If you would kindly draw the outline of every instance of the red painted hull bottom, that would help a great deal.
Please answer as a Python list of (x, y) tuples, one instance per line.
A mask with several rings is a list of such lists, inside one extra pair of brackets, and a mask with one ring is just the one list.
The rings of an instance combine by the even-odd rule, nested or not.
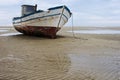
[(15, 29), (18, 31), (27, 35), (31, 35), (42, 36), (46, 36), (52, 38), (56, 38), (56, 34), (60, 29), (61, 28), (51, 27), (46, 26), (48, 27), (42, 26), (15, 26)]

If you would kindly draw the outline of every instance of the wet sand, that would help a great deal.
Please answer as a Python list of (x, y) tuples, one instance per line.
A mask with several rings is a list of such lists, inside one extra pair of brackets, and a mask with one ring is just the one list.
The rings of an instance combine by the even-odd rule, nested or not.
[[(40, 37), (28, 36), (21, 34), (14, 30), (14, 28), (8, 28), (10, 27), (4, 28), (2, 27), (0, 34), (0, 80), (119, 80), (120, 78), (120, 34), (75, 34), (75, 39), (72, 34), (66, 31), (71, 31), (71, 28), (66, 27), (62, 28), (62, 30), (58, 32), (57, 37), (56, 39), (51, 39), (44, 37)], [(109, 29), (107, 28), (100, 28), (90, 27), (92, 28), (86, 27), (81, 27), (77, 28), (74, 28), (74, 30), (84, 30)], [(116, 27), (112, 27), (114, 28), (108, 28), (111, 30), (120, 30), (120, 28)], [(10, 33), (10, 35), (6, 35), (6, 33)]]

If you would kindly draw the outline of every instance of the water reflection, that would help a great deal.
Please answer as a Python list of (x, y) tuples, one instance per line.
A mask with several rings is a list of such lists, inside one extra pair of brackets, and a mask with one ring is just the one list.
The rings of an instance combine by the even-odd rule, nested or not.
[(9, 30), (0, 30), (0, 32), (7, 32)]
[(0, 30), (5, 30), (8, 29), (6, 30), (14, 29), (12, 28), (0, 28)]
[(77, 77), (77, 75), (82, 77), (82, 79), (86, 79), (86, 78), (88, 79), (89, 77), (89, 80), (117, 80), (118, 78), (118, 74), (119, 68), (118, 70), (118, 65), (116, 65), (115, 59), (117, 59), (117, 56), (99, 56), (85, 55), (86, 54), (80, 55), (81, 54), (77, 55), (78, 54), (74, 55), (76, 54), (70, 54), (69, 56), (71, 60), (71, 68), (69, 72), (70, 73), (76, 74)]
[(12, 36), (22, 34), (22, 33), (17, 32), (15, 33), (9, 33), (1, 34), (0, 36)]

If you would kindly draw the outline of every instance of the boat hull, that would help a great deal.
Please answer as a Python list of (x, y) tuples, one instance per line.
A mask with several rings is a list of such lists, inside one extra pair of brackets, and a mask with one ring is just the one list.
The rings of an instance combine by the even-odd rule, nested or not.
[(54, 39), (55, 37), (56, 39), (56, 33), (60, 30), (60, 26), (59, 28), (50, 26), (14, 26), (16, 30), (27, 35), (31, 35), (40, 36), (44, 36), (49, 37)]
[(36, 35), (40, 36), (41, 35), (48, 36), (52, 38), (55, 38), (56, 37), (56, 33), (61, 29), (71, 16), (71, 12), (69, 10), (66, 6), (58, 6), (60, 7), (49, 8), (48, 11), (45, 11), (41, 12), (37, 11), (33, 13), (19, 17), (15, 17), (13, 20), (13, 24), (16, 30), (22, 33), (30, 35)]

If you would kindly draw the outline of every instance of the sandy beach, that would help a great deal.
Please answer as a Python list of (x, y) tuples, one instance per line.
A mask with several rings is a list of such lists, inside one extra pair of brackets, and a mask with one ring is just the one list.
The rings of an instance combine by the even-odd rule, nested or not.
[[(72, 33), (66, 31), (70, 31), (73, 29), (70, 27), (63, 27), (57, 34), (57, 38), (55, 39), (51, 39), (44, 37), (27, 36), (19, 33), (12, 27), (0, 27), (0, 80), (120, 80), (120, 34), (85, 34), (75, 33), (75, 38), (74, 38)], [(119, 30), (120, 32), (120, 27), (105, 27), (107, 28), (101, 27), (74, 27), (74, 30)]]

